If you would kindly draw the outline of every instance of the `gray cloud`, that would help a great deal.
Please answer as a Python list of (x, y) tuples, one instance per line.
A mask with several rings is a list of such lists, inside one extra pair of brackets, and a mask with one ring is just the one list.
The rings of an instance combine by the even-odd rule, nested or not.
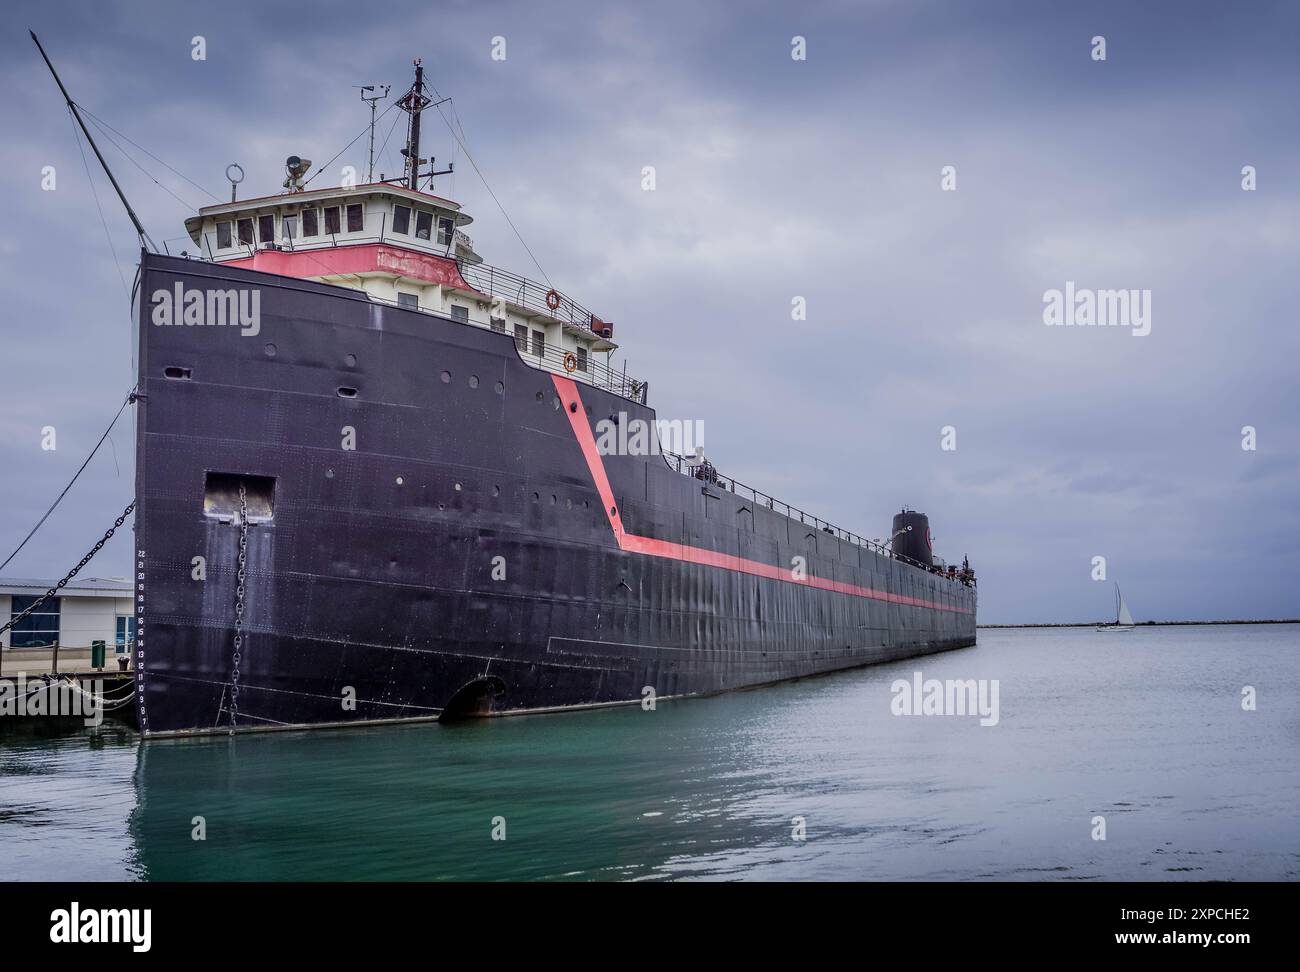
[[(360, 20), (353, 5), (260, 4), (246, 12), (150, 3), (19, 5), (3, 43), (5, 208), (12, 222), (1, 238), (6, 394), (0, 417), (0, 462), (6, 482), (0, 537), (19, 539), (83, 458), (132, 381), (128, 316), (119, 279), (65, 112), (22, 27), (38, 29), (79, 102), (213, 193), (225, 193), (224, 165), (237, 159), (248, 173), (243, 195), (277, 191), (283, 157), (293, 152), (324, 162), (363, 129), (366, 117), (352, 84), (407, 81), (410, 57), (422, 55), (440, 92), (451, 96), (475, 157), (552, 280), (618, 325), (630, 372), (647, 377), (661, 416), (704, 420), (708, 452), (723, 471), (862, 534), (879, 535), (902, 503), (929, 511), (941, 554), (971, 557), (981, 574), (982, 620), (1092, 619), (1110, 611), (1110, 587), (1089, 580), (1090, 557), (1104, 554), (1140, 618), (1295, 615), (1300, 532), (1294, 268), (1300, 245), (1294, 118), (1296, 12), (1285, 4), (1257, 5), (1249, 17), (1211, 4), (1099, 4), (1082, 11), (1029, 3), (660, 5), (631, 11), (579, 5), (395, 3)], [(130, 424), (115, 436), (119, 466), (103, 454), (11, 573), (59, 575), (132, 495)], [(1153, 331), (1044, 327), (1042, 294), (1071, 280), (1085, 287), (1151, 289)], [(439, 122), (431, 149), (458, 171), (438, 185), (477, 217), (471, 233), (489, 262), (532, 274), (531, 261)], [(110, 158), (155, 238), (181, 245), (187, 209), (110, 149)], [(95, 182), (129, 284), (135, 241), (102, 179)], [(142, 156), (166, 188), (195, 206), (211, 200)], [(92, 570), (125, 573), (130, 543), (113, 542)], [(38, 450), (41, 426), (59, 428), (58, 453)], [(939, 191), (940, 166), (957, 166), (958, 192)], [(39, 191), (43, 164), (58, 166), (58, 192)], [(790, 61), (791, 35), (808, 37), (809, 61)], [(1241, 426), (1258, 427), (1259, 452), (1240, 450)], [(1088, 59), (1092, 35), (1107, 35), (1108, 61)], [(1258, 166), (1259, 191), (1240, 190), (1240, 168)], [(208, 61), (189, 60), (192, 35), (208, 38)], [(957, 427), (957, 452), (939, 450), (940, 428)], [(507, 62), (487, 57), (494, 34), (507, 37)], [(790, 299), (807, 298), (809, 321), (790, 321)], [(640, 191), (643, 165), (656, 166), (658, 190)], [(335, 163), (364, 164), (364, 140)], [(396, 170), (393, 141), (378, 165)]]

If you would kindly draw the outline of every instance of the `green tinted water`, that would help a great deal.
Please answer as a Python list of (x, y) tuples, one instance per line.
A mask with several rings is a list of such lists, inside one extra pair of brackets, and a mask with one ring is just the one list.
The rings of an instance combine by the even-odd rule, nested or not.
[[(670, 877), (795, 879), (1044, 878), (1099, 879), (1295, 879), (1300, 868), (1300, 626), (1141, 629), (1128, 635), (1088, 629), (982, 631), (978, 648), (714, 698), (662, 703), (653, 713), (631, 708), (492, 720), (450, 727), (431, 725), (140, 742), (134, 732), (109, 724), (93, 734), (6, 729), (0, 737), (0, 838), (6, 879), (337, 880), (656, 879)], [(998, 679), (1000, 720), (990, 728), (969, 717), (892, 716), (890, 683), (920, 670), (927, 678)], [(1243, 685), (1257, 687), (1258, 710), (1241, 710)], [(1107, 819), (1107, 840), (1092, 840), (1096, 814)], [(803, 818), (808, 840), (792, 840), (795, 817)], [(493, 840), (495, 818), (504, 820), (505, 840)], [(203, 818), (207, 839), (193, 840), (197, 817)]]

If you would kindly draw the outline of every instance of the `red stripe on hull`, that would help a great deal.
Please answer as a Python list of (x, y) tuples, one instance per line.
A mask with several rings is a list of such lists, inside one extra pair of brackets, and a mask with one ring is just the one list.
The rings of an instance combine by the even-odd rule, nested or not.
[(606, 471), (575, 381), (552, 373), (552, 379), (574, 432), (620, 548), (625, 551), (718, 568), (849, 595), (905, 605), (964, 614), (974, 613), (962, 608), (812, 576), (799, 578), (789, 569), (687, 545), (628, 533), (623, 526)]

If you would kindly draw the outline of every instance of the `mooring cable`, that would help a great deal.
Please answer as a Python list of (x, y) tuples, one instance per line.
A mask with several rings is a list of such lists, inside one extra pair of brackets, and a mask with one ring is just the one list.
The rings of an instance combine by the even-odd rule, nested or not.
[(9, 564), (44, 523), (75, 483), (108, 436), (128, 404), (132, 402), (134, 394), (134, 387), (126, 398), (106, 430), (72, 478), (45, 513), (22, 541), (0, 566), (0, 572)]

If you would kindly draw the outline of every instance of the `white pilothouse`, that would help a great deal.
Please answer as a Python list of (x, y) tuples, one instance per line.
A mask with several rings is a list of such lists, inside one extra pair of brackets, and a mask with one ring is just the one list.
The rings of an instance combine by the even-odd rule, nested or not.
[(511, 334), (525, 360), (551, 371), (616, 390), (635, 400), (645, 400), (644, 385), (611, 370), (608, 356), (615, 348), (613, 326), (553, 287), (485, 263), (462, 228), (473, 221), (458, 203), (427, 191), (436, 171), (422, 171), (418, 145), (420, 112), (431, 103), (423, 93), (422, 67), (416, 62), (416, 82), (397, 104), (410, 115), (405, 175), (396, 179), (318, 189), (307, 189), (310, 160), (289, 156), (283, 194), (237, 200), (232, 177), (232, 202), (203, 207), (185, 225), (200, 257), (213, 262), (359, 289), (374, 299)]

